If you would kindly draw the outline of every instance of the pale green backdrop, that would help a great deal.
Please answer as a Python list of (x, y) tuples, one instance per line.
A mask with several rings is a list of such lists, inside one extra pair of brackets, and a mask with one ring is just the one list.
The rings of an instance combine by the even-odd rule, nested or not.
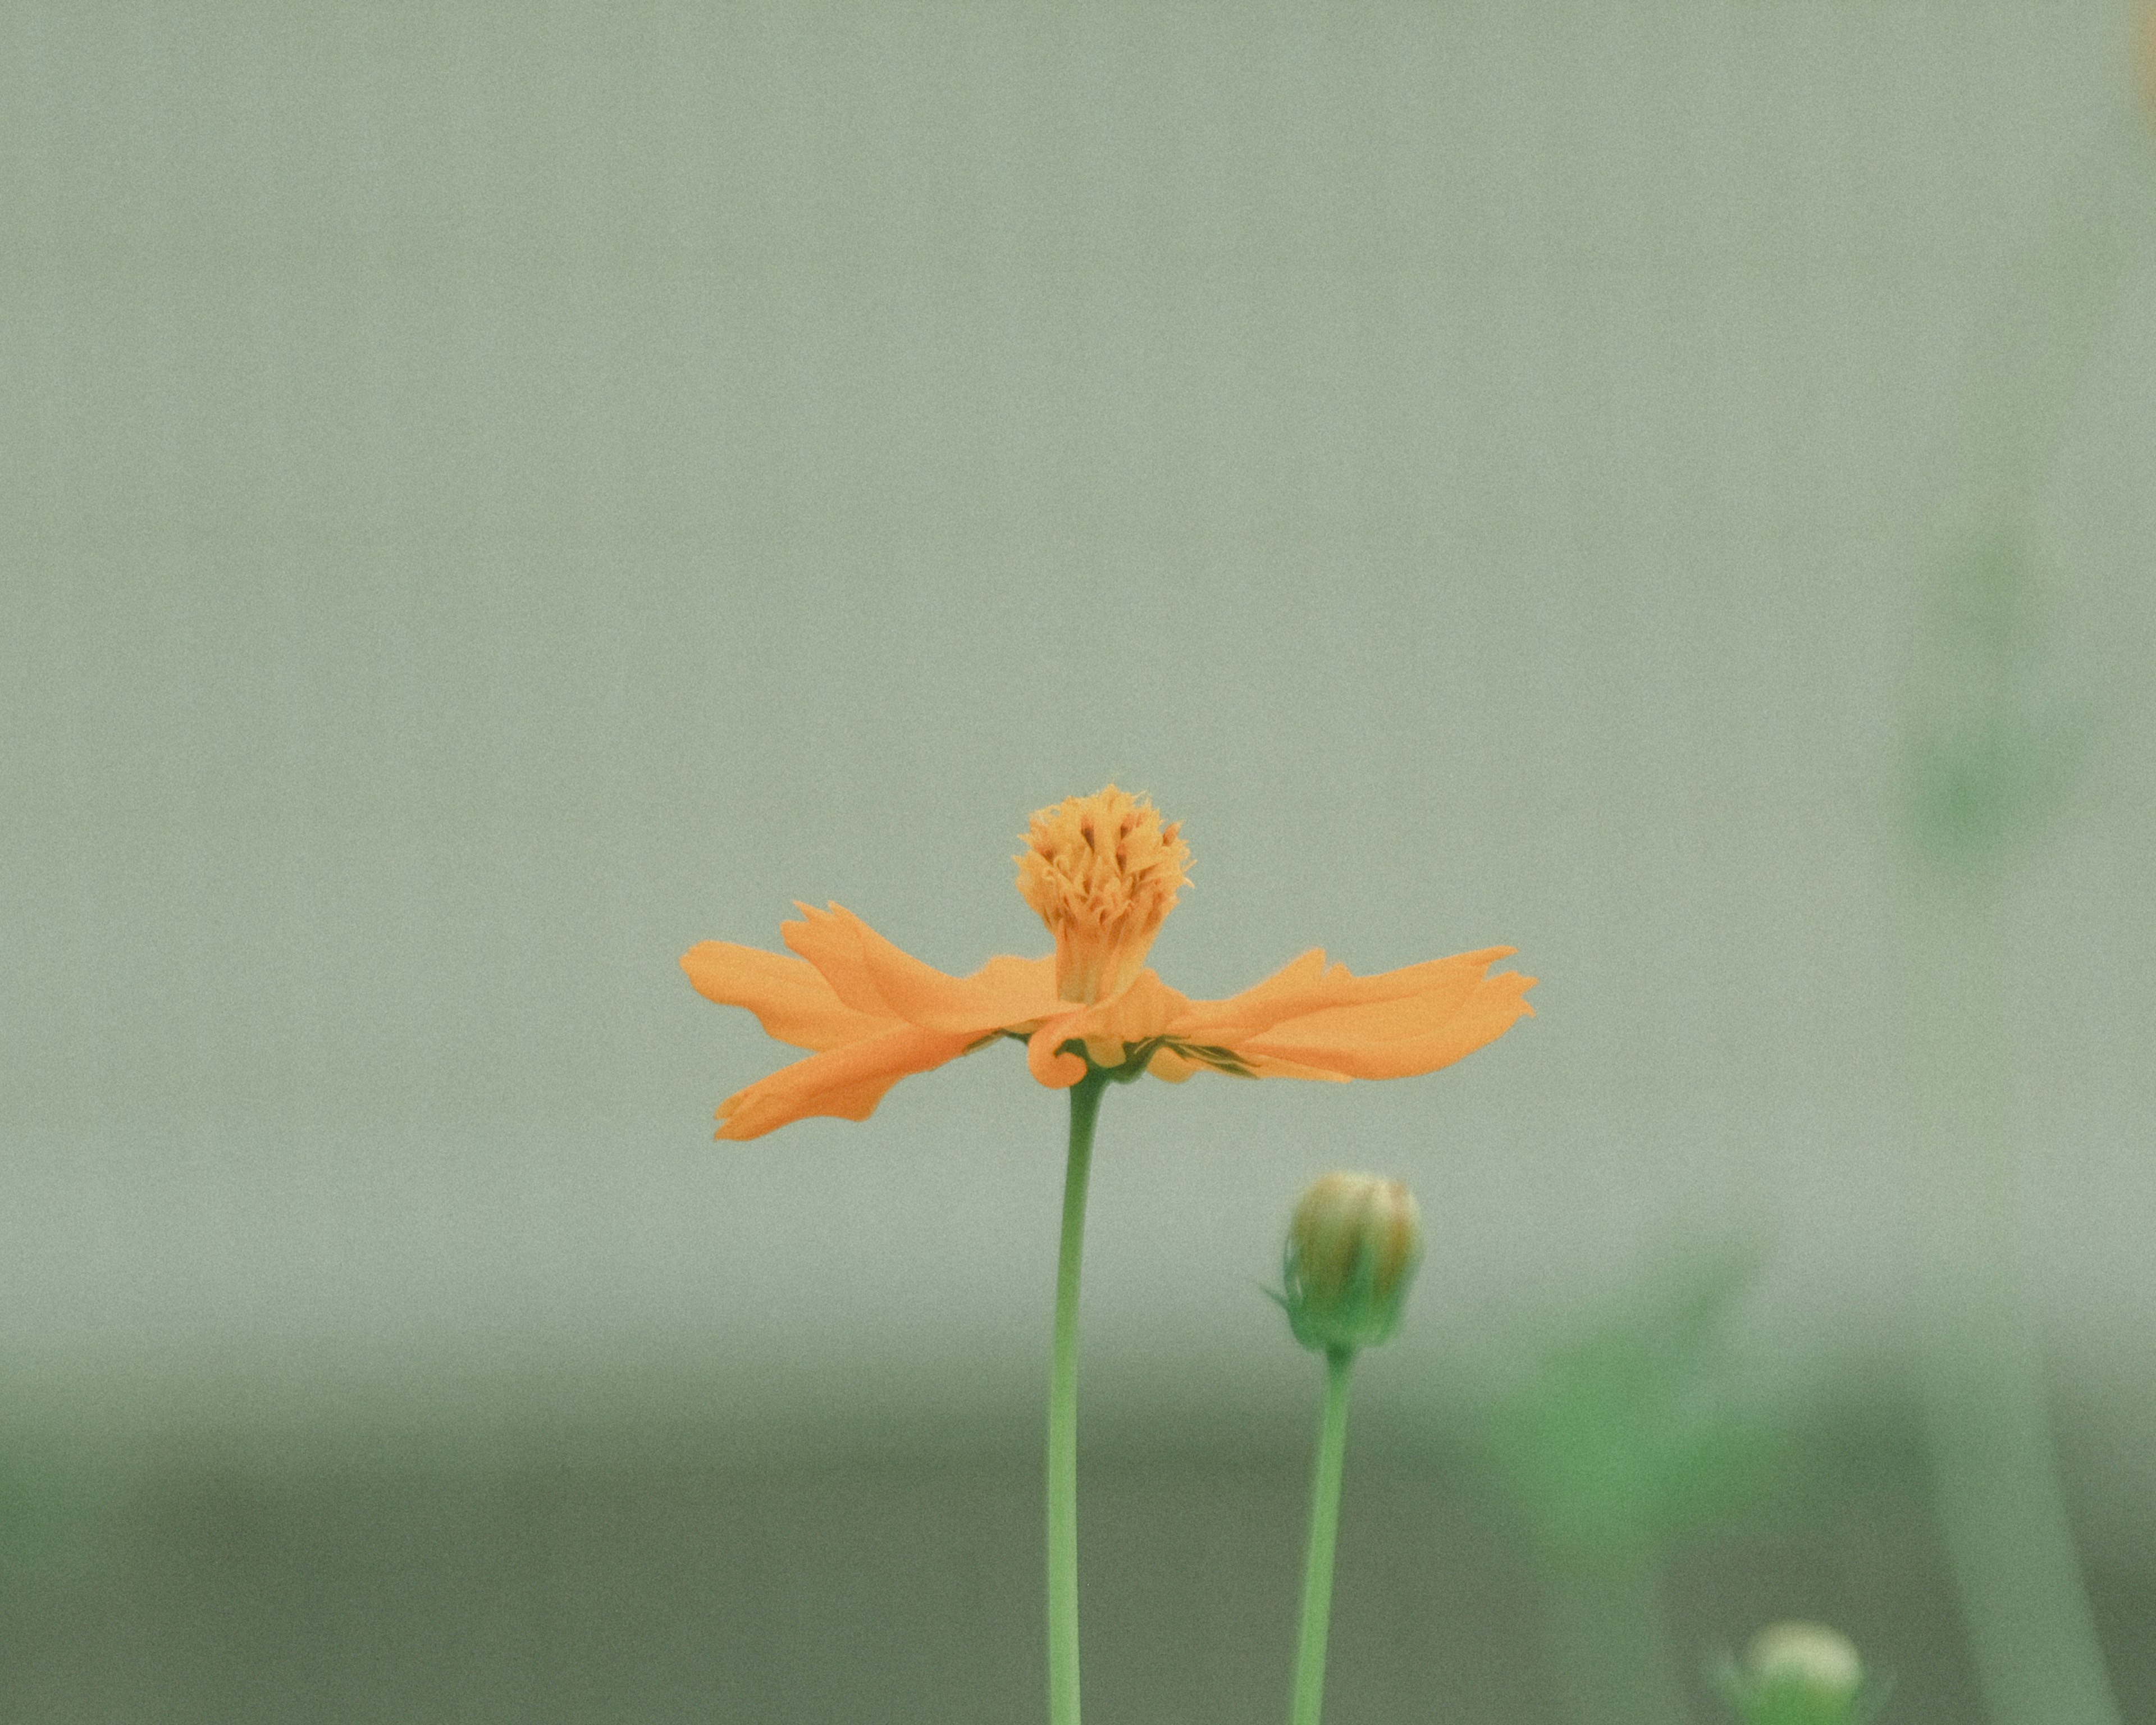
[(1006, 1047), (900, 1086), (870, 1123), (806, 1122), (747, 1147), (709, 1142), (712, 1106), (778, 1059), (752, 1020), (695, 998), (674, 963), (705, 937), (773, 946), (791, 901), (835, 899), (947, 969), (1044, 947), (1007, 860), (1029, 809), (1115, 778), (1184, 821), (1195, 881), (1154, 950), (1171, 983), (1224, 993), (1316, 943), (1363, 971), (1496, 942), (1517, 945), (1540, 1015), (1454, 1071), (1389, 1086), (1141, 1085), (1106, 1106), (1087, 1268), (1088, 1416), (1142, 1455), (1148, 1432), (1306, 1417), (1307, 1368), (1258, 1291), (1298, 1184), (1339, 1163), (1399, 1172), (1421, 1194), (1431, 1241), (1408, 1334), (1366, 1377), (1374, 1416), (1409, 1430), (1517, 1319), (1610, 1289), (1683, 1242), (1744, 1237), (1766, 1252), (1750, 1357), (1788, 1394), (1895, 1363), (1912, 1330), (1892, 815), (1897, 689), (2015, 264), (2079, 206), (2131, 259), (2041, 476), (2053, 676), (2094, 718), (2084, 769), (2019, 877), (2011, 910), (2025, 1245), (2095, 1525), (2146, 1556), (2156, 1301), (2152, 532), (2156, 532), (2156, 153), (2135, 131), (2117, 7), (1723, 1), (1419, 4), (11, 7), (0, 33), (0, 1397), (38, 1427), (275, 1449), (607, 1414), (794, 1442), (835, 1428), (934, 1448), (968, 1419), (1029, 1445), (1043, 1382), (1061, 1113)]

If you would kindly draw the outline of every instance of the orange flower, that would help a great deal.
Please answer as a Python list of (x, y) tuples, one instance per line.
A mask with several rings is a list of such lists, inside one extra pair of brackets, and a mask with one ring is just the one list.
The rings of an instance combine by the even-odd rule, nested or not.
[(1026, 1041), (1029, 1070), (1043, 1086), (1065, 1089), (1094, 1067), (1180, 1081), (1203, 1067), (1239, 1076), (1344, 1080), (1414, 1076), (1444, 1066), (1494, 1040), (1530, 1009), (1522, 997), (1534, 978), (1487, 968), (1514, 949), (1497, 947), (1358, 978), (1313, 948), (1255, 986), (1221, 1001), (1194, 1000), (1165, 985), (1142, 960), (1186, 877), (1187, 848), (1153, 808), (1112, 787), (1034, 814), (1019, 862), (1019, 889), (1055, 937), (1054, 957), (995, 957), (969, 977), (952, 978), (905, 953), (836, 904), (781, 926), (792, 958), (716, 940), (698, 943), (680, 961), (693, 985), (709, 999), (750, 1009), (771, 1036), (813, 1053), (729, 1097), (718, 1110), (720, 1138), (747, 1139), (812, 1115), (865, 1120), (893, 1083), (1007, 1035)]

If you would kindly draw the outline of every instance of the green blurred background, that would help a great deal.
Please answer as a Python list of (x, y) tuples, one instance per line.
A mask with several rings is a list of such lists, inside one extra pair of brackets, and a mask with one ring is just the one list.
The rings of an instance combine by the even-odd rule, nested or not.
[[(1540, 1016), (1445, 1075), (1386, 1086), (1138, 1085), (1105, 1109), (1084, 1309), (1087, 1696), (1098, 1721), (1199, 1725), (1283, 1712), (1315, 1372), (1259, 1291), (1300, 1184), (1342, 1163), (1407, 1177), (1430, 1235), (1407, 1332), (1362, 1373), (1334, 1628), (1333, 1717), (1542, 1721), (1557, 1708), (1549, 1517), (1670, 1498), (1635, 1531), (1694, 1716), (1718, 1716), (1699, 1667), (1772, 1616), (1827, 1616), (1897, 1675), (1892, 1719), (1964, 1720), (1976, 1707), (1907, 1384), (1929, 1332), (1897, 920), (1896, 760), (1942, 521), (1983, 507), (2025, 389), (2057, 410), (2019, 467), (2048, 690), (2087, 721), (2080, 765), (2010, 878), (2004, 922), (2019, 1246), (2084, 1566), (2124, 1717), (2156, 1719), (2156, 1259), (2154, 850), (2156, 153), (2137, 128), (2118, 5), (1424, 0), (1419, 4), (9, 6), (0, 17), (0, 1713), (20, 1721), (1009, 1720), (1041, 1714), (1038, 1457), (1063, 1113), (1005, 1047), (899, 1086), (874, 1118), (714, 1146), (711, 1108), (780, 1058), (749, 1019), (695, 998), (674, 963), (701, 937), (774, 947), (791, 901), (836, 899), (947, 970), (1045, 947), (1007, 861), (1029, 810), (1115, 778), (1184, 822), (1194, 877), (1153, 958), (1188, 993), (1229, 993), (1316, 943), (1362, 971), (1498, 942), (1520, 947)], [(2085, 346), (2035, 385), (1991, 383), (2060, 303), (2092, 304)]]

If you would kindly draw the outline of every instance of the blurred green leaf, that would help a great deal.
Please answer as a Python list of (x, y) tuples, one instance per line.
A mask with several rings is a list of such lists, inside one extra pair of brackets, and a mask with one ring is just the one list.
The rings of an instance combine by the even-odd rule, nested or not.
[(1734, 1382), (1723, 1335), (1727, 1318), (1757, 1275), (1758, 1259), (1747, 1252), (1688, 1260), (1650, 1278), (1538, 1348), (1532, 1371), (1514, 1391), (1491, 1402), (1477, 1424), (1488, 1467), (1548, 1548), (1606, 1550), (1650, 1547), (1738, 1508), (1757, 1493), (1779, 1444), (1771, 1424), (1746, 1408)]
[(2038, 574), (2027, 531), (2017, 523), (2004, 522), (1974, 535), (1944, 560), (1938, 572), (1930, 631), (1921, 649), (1918, 686), (1909, 715), (1905, 763), (1904, 809), (1915, 847), (1936, 862), (1965, 867), (1995, 858), (2015, 836), (2038, 828), (2070, 788), (2087, 751), (2090, 719), (2049, 684), (2044, 665)]

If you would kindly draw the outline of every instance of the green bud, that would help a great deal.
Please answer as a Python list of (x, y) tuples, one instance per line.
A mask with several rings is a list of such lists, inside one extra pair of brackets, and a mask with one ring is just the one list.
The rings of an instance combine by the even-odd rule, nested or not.
[(1368, 1175), (1337, 1172), (1323, 1174), (1306, 1190), (1291, 1214), (1284, 1255), (1282, 1303), (1297, 1342), (1312, 1350), (1353, 1349), (1387, 1341), (1398, 1326), (1404, 1300), (1419, 1261), (1422, 1243), (1419, 1209), (1403, 1183)]
[(1748, 1648), (1743, 1662), (1727, 1675), (1729, 1697), (1745, 1725), (1845, 1725), (1859, 1717), (1859, 1701), (1866, 1685), (1866, 1672), (1852, 1642), (1835, 1630), (1817, 1624), (1792, 1621), (1775, 1624), (1760, 1631)]

